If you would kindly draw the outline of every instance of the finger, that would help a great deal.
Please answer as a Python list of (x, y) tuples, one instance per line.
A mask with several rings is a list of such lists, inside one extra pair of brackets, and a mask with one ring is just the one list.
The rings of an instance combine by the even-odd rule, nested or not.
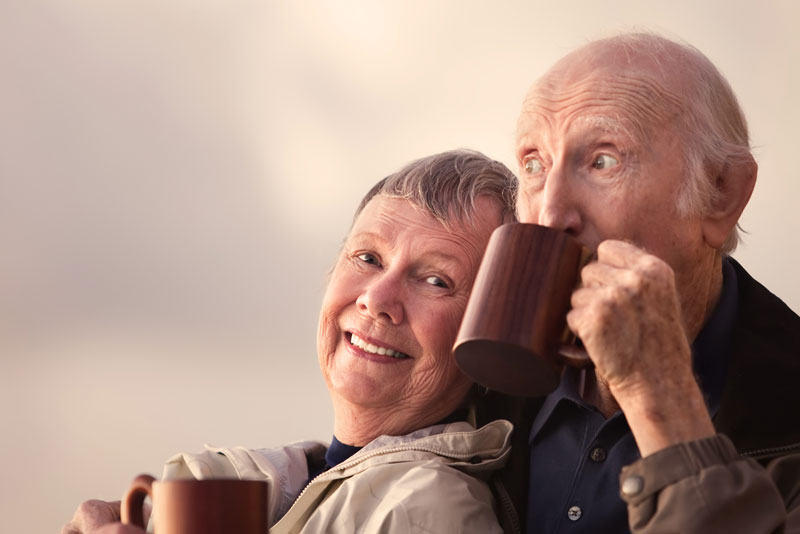
[(596, 288), (602, 286), (616, 283), (622, 280), (627, 270), (620, 267), (604, 263), (595, 262), (585, 266), (581, 272), (581, 287), (586, 288)]
[(108, 502), (97, 500), (89, 501), (90, 506), (88, 508), (89, 513), (85, 515), (85, 523), (84, 527), (87, 533), (95, 530), (106, 524), (120, 521), (120, 501)]
[(72, 520), (68, 526), (73, 530), (67, 530), (67, 534), (87, 534), (97, 529), (103, 525), (119, 521), (120, 517), (120, 501), (108, 502), (100, 500), (89, 500), (80, 504), (77, 509)]
[(598, 292), (594, 290), (581, 289), (574, 292), (572, 298), (572, 307), (568, 312), (566, 318), (569, 329), (577, 336), (581, 339), (586, 334), (585, 329), (586, 318), (590, 313), (589, 308), (594, 300), (593, 296)]
[(92, 532), (87, 534), (141, 534), (146, 531), (136, 526), (118, 523), (110, 523), (112, 524), (107, 524)]
[(597, 249), (598, 262), (619, 267), (631, 268), (637, 264), (641, 257), (649, 253), (629, 242), (611, 239), (601, 242)]

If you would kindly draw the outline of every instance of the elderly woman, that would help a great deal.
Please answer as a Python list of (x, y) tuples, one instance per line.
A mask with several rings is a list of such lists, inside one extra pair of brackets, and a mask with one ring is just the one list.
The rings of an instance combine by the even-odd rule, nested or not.
[[(179, 454), (166, 464), (164, 478), (186, 477), (207, 478), (233, 477), (265, 479), (270, 484), (269, 532), (499, 532), (497, 505), (485, 480), (507, 460), (511, 424), (497, 420), (477, 430), (469, 422), (473, 383), (456, 369), (451, 350), (486, 243), (494, 228), (513, 219), (516, 179), (505, 166), (473, 151), (453, 151), (417, 160), (378, 183), (363, 199), (331, 275), (321, 309), (318, 333), (318, 358), (334, 405), (334, 438), (329, 446), (307, 442), (276, 449), (210, 449), (198, 454)], [(91, 507), (83, 507), (64, 533), (89, 532), (80, 527)], [(136, 532), (130, 526), (106, 525), (100, 532)]]

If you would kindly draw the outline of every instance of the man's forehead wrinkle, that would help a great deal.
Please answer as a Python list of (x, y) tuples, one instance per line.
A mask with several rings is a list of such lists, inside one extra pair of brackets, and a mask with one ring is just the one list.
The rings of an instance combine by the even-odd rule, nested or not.
[[(543, 80), (534, 87), (524, 102), (523, 111), (530, 113), (542, 112), (552, 114), (565, 114), (580, 113), (595, 107), (619, 108), (616, 118), (624, 117), (638, 129), (645, 131), (663, 125), (681, 113), (685, 107), (678, 96), (650, 77), (627, 74), (593, 73), (588, 76), (571, 83), (551, 78)], [(608, 114), (588, 112), (599, 117)]]

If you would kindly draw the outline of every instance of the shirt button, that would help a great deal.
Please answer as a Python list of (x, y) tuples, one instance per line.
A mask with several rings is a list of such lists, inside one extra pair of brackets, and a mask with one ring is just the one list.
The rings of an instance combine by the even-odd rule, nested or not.
[(590, 457), (594, 462), (603, 462), (606, 458), (606, 453), (604, 449), (600, 447), (597, 447), (591, 450)]
[(575, 521), (579, 520), (582, 515), (582, 509), (578, 506), (574, 506), (570, 507), (567, 513), (568, 517), (571, 521)]
[(644, 488), (644, 481), (642, 477), (634, 475), (627, 478), (623, 481), (621, 489), (622, 493), (626, 496), (631, 497), (639, 494)]

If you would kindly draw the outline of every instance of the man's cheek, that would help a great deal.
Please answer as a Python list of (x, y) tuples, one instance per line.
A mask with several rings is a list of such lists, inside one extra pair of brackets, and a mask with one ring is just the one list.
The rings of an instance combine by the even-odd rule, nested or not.
[(538, 213), (537, 204), (535, 203), (532, 195), (523, 191), (520, 191), (517, 206), (517, 215), (521, 222), (528, 223), (536, 223), (538, 220)]

